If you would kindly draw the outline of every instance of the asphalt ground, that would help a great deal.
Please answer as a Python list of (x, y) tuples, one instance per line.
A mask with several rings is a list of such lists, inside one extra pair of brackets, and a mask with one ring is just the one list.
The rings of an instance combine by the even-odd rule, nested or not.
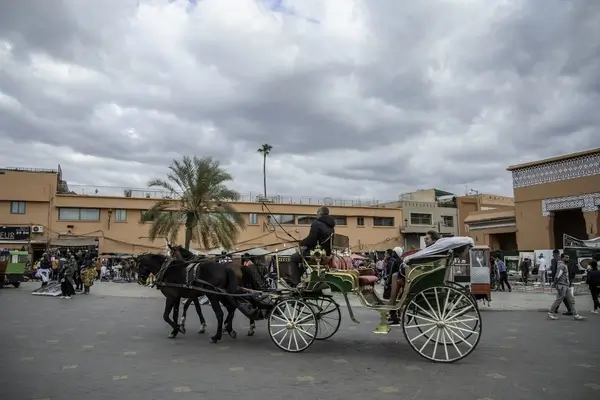
[(282, 352), (270, 341), (265, 322), (258, 322), (256, 336), (246, 337), (247, 321), (238, 313), (234, 323), (238, 334), (236, 341), (226, 336), (218, 345), (208, 342), (216, 324), (210, 307), (202, 307), (208, 323), (207, 334), (198, 334), (199, 323), (192, 306), (187, 325), (188, 333), (173, 340), (167, 338), (170, 329), (162, 320), (163, 301), (159, 299), (79, 295), (70, 300), (31, 295), (24, 290), (0, 289), (0, 364), (3, 370), (0, 376), (1, 400), (50, 399), (54, 400), (95, 399), (167, 400), (174, 399), (232, 399), (239, 396), (247, 400), (270, 398), (291, 400), (298, 399), (412, 399), (476, 400), (525, 399), (591, 399), (600, 395), (600, 352), (599, 337), (600, 317), (593, 315), (581, 323), (565, 317), (557, 321), (547, 320), (545, 313), (532, 311), (482, 313), (483, 333), (477, 349), (466, 358), (453, 364), (434, 364), (420, 357), (406, 342), (400, 329), (396, 328), (386, 335), (372, 335), (379, 316), (368, 310), (355, 309), (359, 325), (353, 324), (342, 306), (343, 321), (339, 331), (332, 339), (315, 343), (305, 353), (293, 354)]

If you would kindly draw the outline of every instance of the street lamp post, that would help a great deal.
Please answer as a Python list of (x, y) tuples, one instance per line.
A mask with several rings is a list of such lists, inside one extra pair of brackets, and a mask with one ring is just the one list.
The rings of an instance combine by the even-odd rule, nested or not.
[(409, 222), (407, 218), (405, 218), (404, 221), (403, 238), (404, 249), (406, 252), (407, 248), (407, 243), (406, 230), (407, 225), (408, 227), (408, 222)]

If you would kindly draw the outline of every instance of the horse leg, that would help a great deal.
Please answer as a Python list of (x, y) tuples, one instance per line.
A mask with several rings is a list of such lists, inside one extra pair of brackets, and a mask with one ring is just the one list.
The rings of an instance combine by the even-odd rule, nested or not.
[(224, 314), (221, 308), (219, 300), (217, 295), (211, 294), (206, 294), (209, 300), (212, 308), (215, 314), (217, 321), (217, 333), (211, 337), (211, 342), (216, 343), (222, 339), (223, 325)]
[(169, 334), (168, 338), (175, 338), (177, 334), (177, 326), (176, 322), (171, 320), (170, 316), (171, 312), (172, 311), (174, 306), (174, 302), (172, 298), (167, 296), (163, 316), (164, 321), (168, 323), (171, 327), (173, 329), (171, 333)]
[(192, 302), (192, 298), (187, 298), (183, 309), (183, 314), (181, 318), (179, 326), (179, 329), (184, 335), (186, 332), (185, 324), (187, 316), (187, 311), (189, 307)]
[(176, 328), (175, 328), (177, 333), (182, 332), (180, 333), (185, 334), (185, 332), (181, 331), (180, 327), (177, 323), (177, 322), (179, 318), (179, 313), (181, 302), (181, 297), (177, 297), (174, 305), (173, 312), (173, 320), (176, 324)]
[(252, 319), (250, 319), (249, 322), (249, 329), (247, 333), (247, 336), (252, 336), (255, 334), (255, 330), (256, 326), (255, 325), (255, 321)]
[(200, 320), (201, 326), (200, 330), (197, 332), (202, 334), (205, 333), (207, 325), (204, 317), (202, 311), (198, 296), (192, 299), (197, 313)]
[(222, 299), (222, 303), (226, 308), (228, 313), (225, 319), (225, 329), (231, 338), (236, 339), (237, 335), (236, 331), (233, 328), (233, 320), (236, 309), (235, 303), (231, 299), (226, 297), (227, 298)]

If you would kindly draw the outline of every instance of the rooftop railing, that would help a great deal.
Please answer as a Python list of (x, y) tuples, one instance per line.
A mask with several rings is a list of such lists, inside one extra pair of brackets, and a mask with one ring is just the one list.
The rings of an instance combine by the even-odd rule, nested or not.
[(59, 170), (50, 169), (32, 168), (10, 167), (3, 167), (5, 168), (0, 168), (1, 171), (20, 172), (41, 173), (58, 174)]
[[(235, 200), (241, 202), (263, 202), (279, 204), (317, 205), (322, 206), (375, 207), (381, 206), (390, 201), (355, 199), (342, 199), (329, 197), (307, 196), (291, 196), (281, 195), (269, 196), (265, 199), (263, 195), (258, 192), (248, 192), (241, 195)], [(174, 193), (154, 188), (137, 188), (83, 185), (69, 185), (63, 184), (59, 186), (58, 193), (86, 196), (109, 196), (129, 198), (164, 199), (176, 199), (180, 197), (180, 193)]]

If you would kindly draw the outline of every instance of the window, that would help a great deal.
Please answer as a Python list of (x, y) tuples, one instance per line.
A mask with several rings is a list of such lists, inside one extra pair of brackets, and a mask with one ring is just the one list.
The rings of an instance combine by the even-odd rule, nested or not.
[[(270, 219), (273, 224), (278, 225), (276, 224), (286, 225), (295, 224), (295, 215), (277, 214), (275, 215), (270, 215), (269, 214), (268, 219)], [(272, 220), (274, 219), (275, 221)]]
[[(156, 219), (155, 218), (151, 218), (148, 216), (146, 216), (146, 213), (151, 210), (141, 210), (141, 217), (140, 221), (145, 222), (152, 222)], [(171, 213), (171, 211), (163, 211), (159, 213), (162, 214)]]
[(335, 216), (332, 218), (334, 218), (336, 226), (346, 226), (347, 224), (347, 217), (345, 216)]
[(452, 228), (453, 226), (454, 228), (454, 221), (453, 216), (442, 216), (442, 219), (444, 226)]
[(298, 218), (298, 225), (310, 225), (317, 217), (314, 215), (299, 215)]
[(419, 213), (411, 213), (410, 216), (410, 221), (411, 225), (432, 225), (432, 216), (431, 214)]
[(254, 213), (250, 213), (249, 216), (249, 224), (252, 225), (257, 225), (258, 223), (258, 214)]
[(365, 226), (365, 221), (364, 217), (357, 217), (357, 225), (360, 226)]
[(26, 212), (26, 202), (22, 201), (12, 201), (11, 204), (11, 214), (25, 214)]
[(393, 227), (394, 225), (394, 218), (392, 217), (373, 217), (373, 226), (386, 227)]
[(117, 209), (115, 212), (115, 221), (118, 222), (125, 222), (127, 219), (127, 210), (123, 209)]
[(100, 221), (100, 209), (96, 208), (59, 208), (59, 220), (84, 221)]
[(141, 210), (141, 215), (140, 220), (144, 222), (150, 222), (154, 220), (154, 218), (151, 218), (145, 214), (150, 210)]
[(26, 255), (18, 254), (20, 255), (14, 254), (12, 256), (12, 263), (26, 263), (30, 260), (29, 259), (28, 255)]

